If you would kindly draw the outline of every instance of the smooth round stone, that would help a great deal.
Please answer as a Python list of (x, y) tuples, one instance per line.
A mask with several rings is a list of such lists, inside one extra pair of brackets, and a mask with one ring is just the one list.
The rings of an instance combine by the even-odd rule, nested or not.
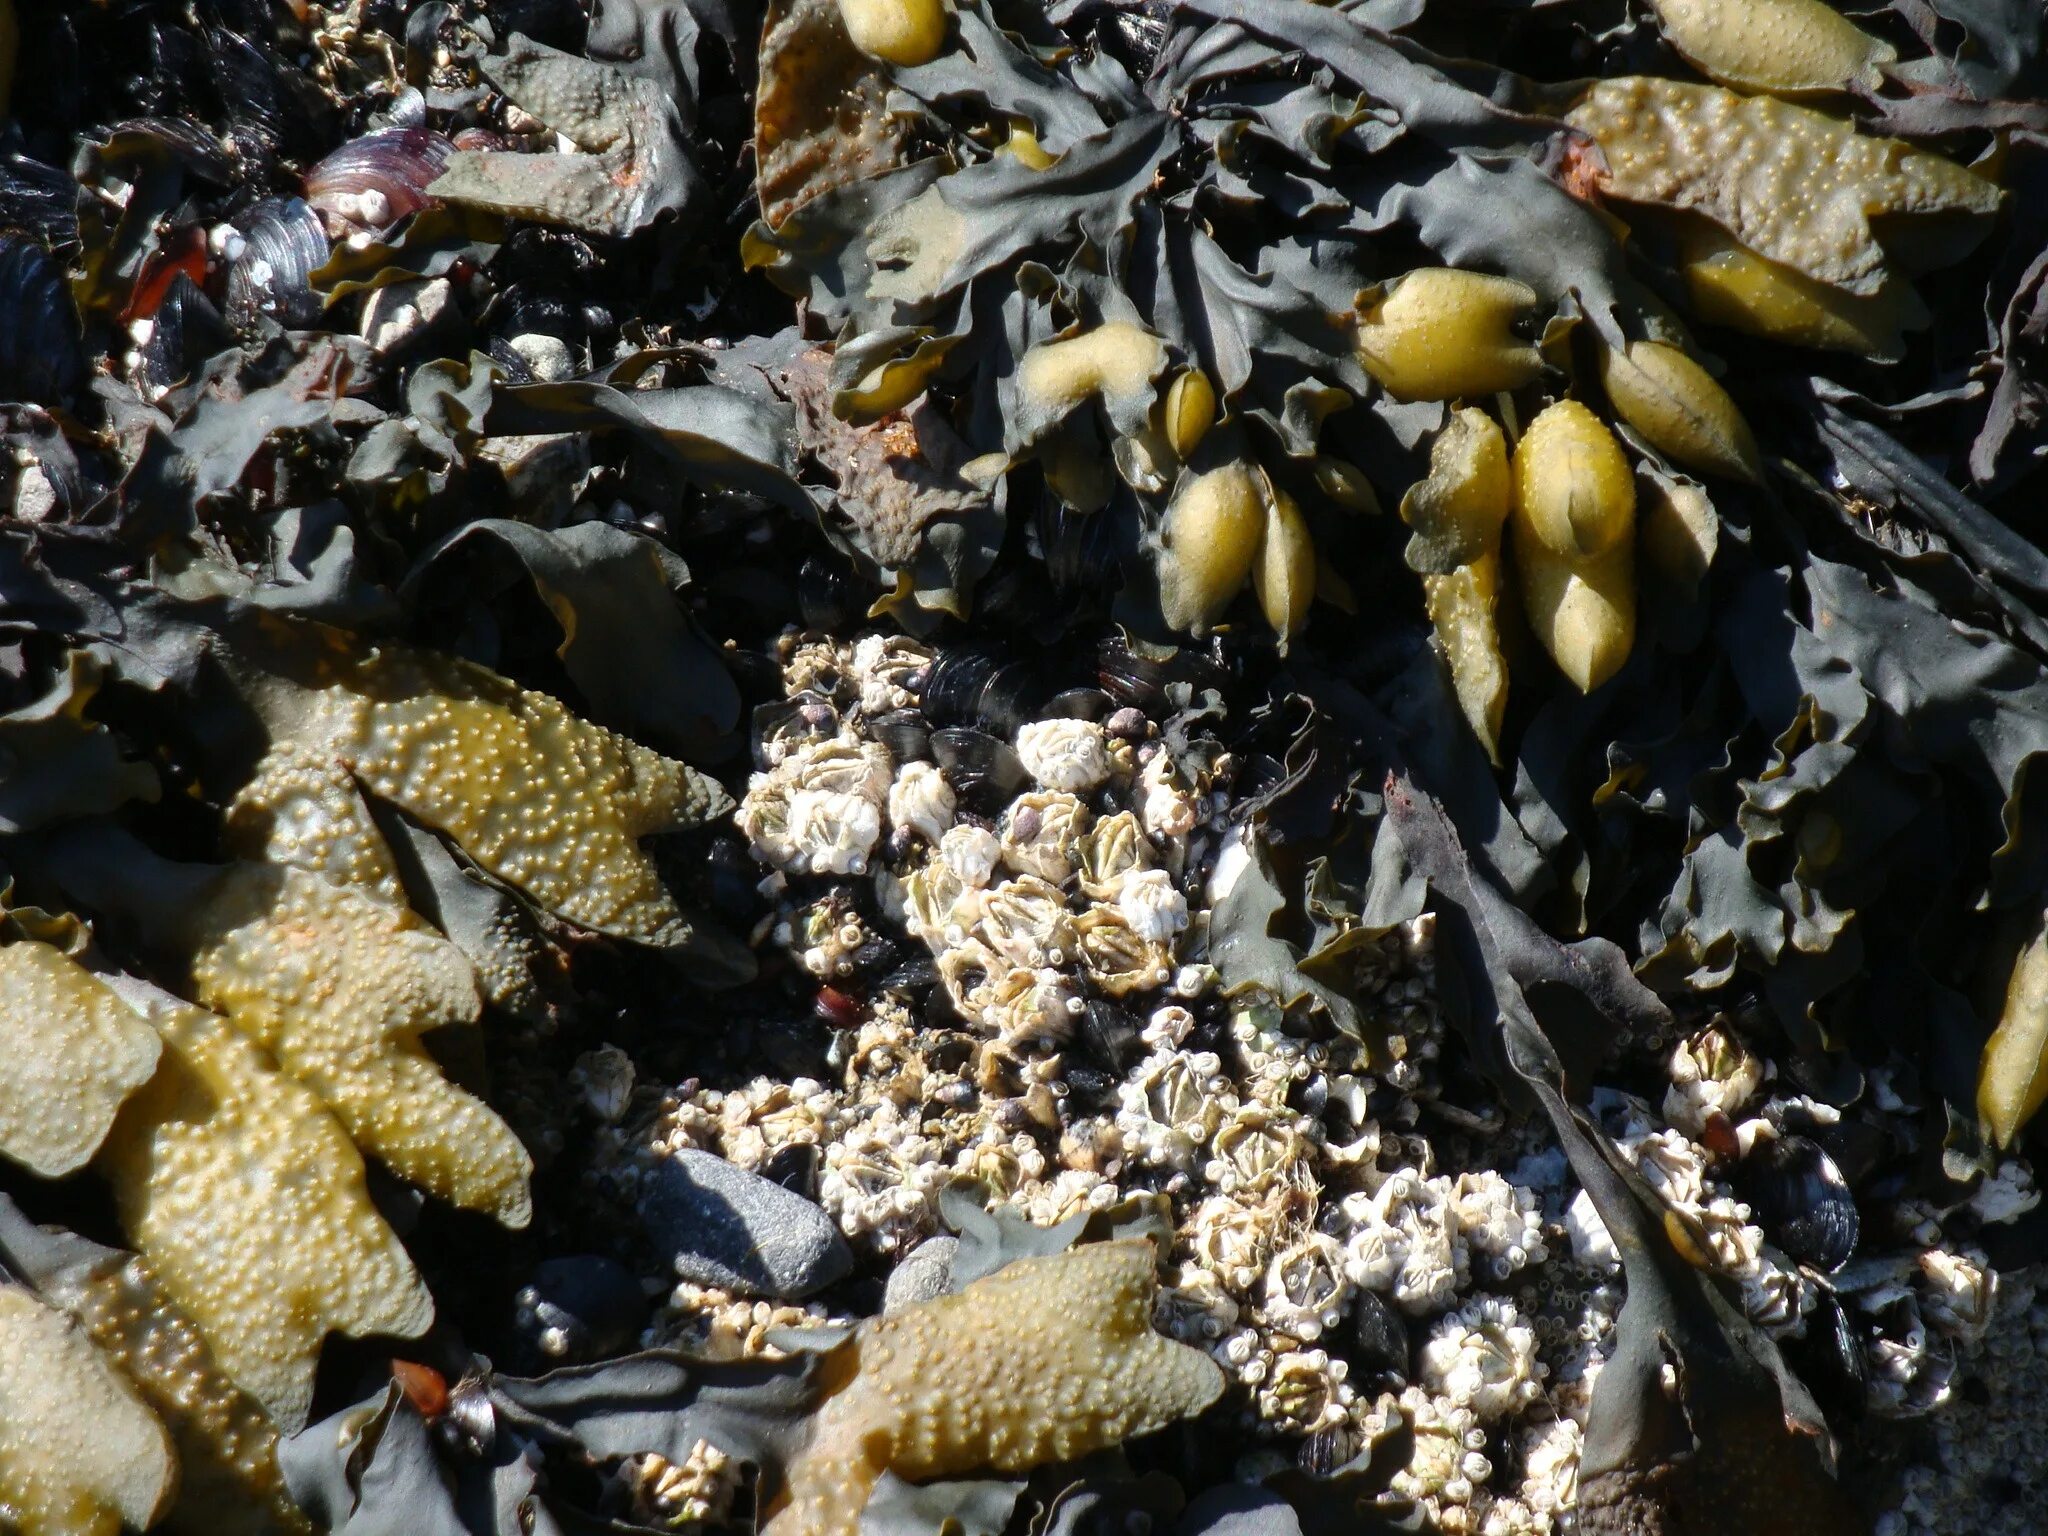
[(649, 1237), (670, 1259), (680, 1278), (746, 1295), (786, 1300), (807, 1296), (849, 1273), (853, 1255), (827, 1215), (815, 1204), (777, 1184), (706, 1152), (687, 1149), (659, 1162), (643, 1185), (640, 1209)]
[(885, 1286), (883, 1309), (885, 1314), (898, 1313), (913, 1305), (948, 1293), (954, 1290), (952, 1272), (959, 1241), (954, 1236), (940, 1235), (928, 1239), (903, 1258), (891, 1272)]

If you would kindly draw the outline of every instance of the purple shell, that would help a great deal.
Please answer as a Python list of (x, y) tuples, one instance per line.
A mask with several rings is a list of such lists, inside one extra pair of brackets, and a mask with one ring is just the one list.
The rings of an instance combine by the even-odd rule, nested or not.
[(416, 127), (379, 130), (345, 144), (316, 164), (306, 176), (305, 200), (337, 235), (350, 229), (381, 229), (433, 202), (426, 190), (442, 173), (456, 149), (449, 140), (434, 131)]

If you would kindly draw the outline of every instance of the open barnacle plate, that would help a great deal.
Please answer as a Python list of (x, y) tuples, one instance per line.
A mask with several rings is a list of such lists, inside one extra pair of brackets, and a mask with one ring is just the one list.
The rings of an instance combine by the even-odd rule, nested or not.
[(2036, 1173), (2048, 1104), (2048, 524), (2048, 23), (2029, 5), (1728, 0), (0, 0), (0, 1530), (70, 1533), (1208, 1535), (1943, 1536), (2037, 1530), (2048, 1454), (2048, 1221)]

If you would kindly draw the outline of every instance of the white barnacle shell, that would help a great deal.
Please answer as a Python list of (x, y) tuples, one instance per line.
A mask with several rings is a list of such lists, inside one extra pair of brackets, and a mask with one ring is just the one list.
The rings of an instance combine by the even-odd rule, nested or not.
[(1192, 1168), (1197, 1155), (1236, 1103), (1226, 1084), (1219, 1092), (1220, 1059), (1212, 1052), (1188, 1053), (1164, 1044), (1139, 1063), (1119, 1089), (1117, 1125), (1131, 1153), (1141, 1165)]
[(1980, 1257), (1931, 1249), (1920, 1253), (1917, 1265), (1924, 1284), (1921, 1293), (1922, 1316), (1939, 1334), (1967, 1345), (1980, 1341), (1990, 1326), (1996, 1304), (1998, 1275)]
[(1257, 1309), (1260, 1320), (1276, 1330), (1302, 1340), (1313, 1340), (1340, 1321), (1355, 1287), (1345, 1271), (1344, 1247), (1328, 1234), (1312, 1231), (1281, 1249), (1274, 1256), (1267, 1269)]
[(1024, 1045), (1057, 1045), (1072, 1035), (1077, 1009), (1072, 980), (1056, 970), (1019, 967), (992, 978), (980, 1015), (982, 1024), (1003, 1042)]
[(1236, 1324), (1241, 1310), (1216, 1272), (1195, 1263), (1181, 1267), (1179, 1283), (1160, 1292), (1155, 1307), (1155, 1322), (1163, 1334), (1206, 1349), (1225, 1337)]
[(2042, 1197), (2029, 1167), (2024, 1161), (2008, 1160), (2000, 1165), (1993, 1174), (1983, 1180), (1969, 1202), (1971, 1208), (1985, 1224), (2009, 1223), (2039, 1205)]
[(911, 707), (917, 702), (916, 678), (933, 662), (932, 649), (907, 636), (871, 634), (860, 638), (851, 649), (851, 670), (863, 713), (870, 716)]
[(1173, 953), (1163, 942), (1148, 939), (1138, 932), (1117, 906), (1097, 906), (1083, 915), (1074, 926), (1081, 962), (1094, 984), (1115, 998), (1164, 986), (1174, 975)]
[(1583, 1268), (1605, 1271), (1619, 1265), (1619, 1250), (1588, 1192), (1580, 1190), (1567, 1207), (1563, 1223), (1571, 1242), (1573, 1261)]
[(1115, 901), (1127, 875), (1155, 867), (1157, 854), (1132, 814), (1126, 811), (1098, 820), (1077, 841), (1077, 859), (1081, 891), (1097, 901)]
[(1536, 1336), (1510, 1300), (1484, 1295), (1438, 1321), (1418, 1356), (1418, 1380), (1426, 1389), (1470, 1410), (1484, 1424), (1514, 1415), (1539, 1397), (1545, 1368), (1536, 1360)]
[(1332, 1358), (1324, 1349), (1293, 1349), (1277, 1352), (1257, 1393), (1261, 1421), (1286, 1434), (1310, 1434), (1344, 1421), (1355, 1394), (1345, 1381), (1348, 1370), (1347, 1361)]
[(1880, 1332), (1866, 1344), (1869, 1407), (1878, 1415), (1895, 1418), (1918, 1417), (1939, 1409), (1951, 1396), (1956, 1363), (1953, 1350), (1936, 1341), (1925, 1323), (1916, 1302), (1910, 1295), (1887, 1306), (1880, 1320)]
[[(1471, 1501), (1474, 1481), (1482, 1481), (1491, 1473), (1482, 1456), (1474, 1467), (1467, 1442), (1479, 1425), (1470, 1406), (1417, 1385), (1402, 1390), (1397, 1404), (1414, 1432), (1414, 1446), (1408, 1464), (1393, 1478), (1394, 1491), (1433, 1506), (1443, 1503), (1462, 1505)], [(1435, 1526), (1446, 1527), (1445, 1511), (1437, 1508)], [(1487, 1467), (1476, 1480), (1471, 1474), (1481, 1467)]]
[(939, 841), (939, 856), (966, 888), (977, 889), (988, 885), (1000, 858), (1000, 846), (994, 835), (984, 828), (970, 823), (963, 823), (950, 828)]
[(1527, 1264), (1540, 1263), (1547, 1257), (1537, 1199), (1531, 1191), (1519, 1188), (1496, 1171), (1484, 1170), (1457, 1175), (1452, 1196), (1458, 1235), (1473, 1259), (1484, 1260), (1494, 1280), (1503, 1280)]
[(1347, 1272), (1362, 1287), (1389, 1294), (1399, 1307), (1414, 1316), (1448, 1307), (1463, 1280), (1448, 1178), (1422, 1178), (1406, 1170), (1389, 1175), (1375, 1195), (1347, 1197), (1338, 1209), (1350, 1228), (1345, 1241)]
[(836, 791), (800, 788), (791, 793), (788, 803), (787, 837), (792, 851), (784, 866), (790, 871), (823, 874), (863, 874), (868, 866), (868, 857), (881, 837), (880, 809), (870, 800)]
[(1098, 788), (1112, 775), (1112, 764), (1102, 726), (1092, 721), (1058, 718), (1026, 723), (1017, 730), (1016, 749), (1025, 768), (1042, 787), (1054, 791), (1085, 792)]
[(911, 762), (902, 767), (890, 787), (887, 800), (889, 821), (896, 829), (915, 833), (936, 845), (953, 824), (956, 808), (955, 793), (936, 765), (926, 762)]
[(757, 857), (786, 873), (865, 873), (870, 854), (881, 836), (881, 812), (890, 784), (889, 754), (879, 744), (834, 739), (799, 745), (768, 772), (754, 774), (738, 814), (739, 825), (750, 839)]
[(1059, 885), (1074, 873), (1077, 841), (1091, 821), (1089, 810), (1076, 795), (1062, 791), (1028, 793), (1017, 798), (1007, 809), (1000, 823), (1003, 857), (1012, 869)]
[(1719, 1195), (1699, 1205), (1681, 1208), (1697, 1218), (1716, 1267), (1739, 1285), (1745, 1310), (1753, 1321), (1774, 1332), (1794, 1330), (1816, 1302), (1813, 1287), (1787, 1257), (1768, 1245), (1760, 1228), (1749, 1223), (1749, 1207)]
[(1229, 1112), (1214, 1136), (1211, 1160), (1204, 1166), (1204, 1178), (1225, 1193), (1257, 1197), (1284, 1183), (1307, 1179), (1310, 1144), (1304, 1132), (1302, 1118), (1284, 1109), (1257, 1103), (1246, 1103)]
[(1185, 836), (1193, 830), (1199, 818), (1196, 800), (1181, 780), (1170, 753), (1162, 750), (1153, 754), (1143, 767), (1138, 781), (1139, 819), (1145, 832), (1160, 844)]
[(1073, 921), (1061, 892), (1049, 883), (1032, 876), (1020, 876), (971, 894), (957, 910), (957, 916), (970, 917), (969, 928), (989, 949), (1012, 965), (1030, 967), (1060, 966), (1070, 962), (1078, 950)]
[(1705, 1203), (1705, 1171), (1700, 1150), (1680, 1132), (1668, 1130), (1623, 1139), (1619, 1145), (1648, 1183), (1669, 1203), (1686, 1207), (1697, 1207)]
[(1133, 871), (1125, 877), (1117, 899), (1118, 909), (1131, 928), (1143, 939), (1154, 942), (1168, 941), (1186, 927), (1188, 920), (1187, 902), (1166, 871), (1156, 870)]
[(1578, 1469), (1584, 1436), (1579, 1424), (1563, 1415), (1524, 1427), (1519, 1442), (1524, 1478), (1521, 1494), (1524, 1500), (1538, 1516), (1555, 1518), (1576, 1506)]
[(905, 926), (938, 954), (964, 941), (964, 923), (954, 914), (969, 892), (953, 869), (935, 855), (911, 872), (902, 882)]
[(1223, 1194), (1204, 1199), (1191, 1214), (1188, 1226), (1190, 1246), (1195, 1262), (1213, 1272), (1228, 1288), (1240, 1293), (1249, 1292), (1258, 1282), (1274, 1248), (1280, 1218), (1269, 1204), (1248, 1202)]
[(1669, 1066), (1670, 1083), (1662, 1105), (1665, 1119), (1673, 1126), (1693, 1137), (1701, 1134), (1708, 1113), (1719, 1112), (1734, 1120), (1764, 1084), (1764, 1064), (1739, 1038), (1719, 1025), (1712, 1025), (1676, 1047)]

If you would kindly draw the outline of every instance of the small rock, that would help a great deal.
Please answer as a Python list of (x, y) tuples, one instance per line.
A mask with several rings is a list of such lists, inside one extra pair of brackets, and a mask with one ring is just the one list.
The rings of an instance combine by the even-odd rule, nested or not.
[(656, 1247), (669, 1254), (676, 1273), (683, 1279), (748, 1295), (788, 1300), (807, 1296), (847, 1274), (852, 1265), (852, 1253), (826, 1214), (816, 1205), (770, 1181), (706, 1152), (687, 1149), (657, 1163), (642, 1187), (641, 1216)]
[(898, 1313), (913, 1305), (951, 1292), (954, 1288), (952, 1271), (959, 1240), (953, 1236), (940, 1235), (928, 1239), (901, 1260), (890, 1274), (885, 1287), (883, 1309), (885, 1314)]

